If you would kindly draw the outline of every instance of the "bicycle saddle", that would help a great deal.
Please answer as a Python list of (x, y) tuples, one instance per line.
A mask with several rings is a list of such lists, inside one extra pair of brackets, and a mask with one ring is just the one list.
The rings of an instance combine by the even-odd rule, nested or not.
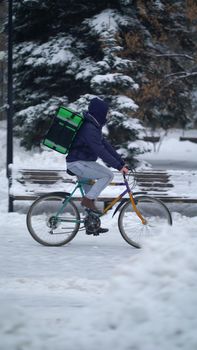
[(75, 174), (71, 171), (68, 169), (67, 168), (67, 173), (72, 176), (76, 176), (76, 174)]

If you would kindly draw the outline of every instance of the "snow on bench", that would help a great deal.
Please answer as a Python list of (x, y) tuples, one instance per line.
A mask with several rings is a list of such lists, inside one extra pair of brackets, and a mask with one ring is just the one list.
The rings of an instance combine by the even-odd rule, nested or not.
[[(163, 170), (151, 170), (136, 171), (135, 176), (136, 180), (135, 184), (134, 193), (139, 192), (144, 192), (150, 195), (161, 199), (165, 202), (174, 202), (197, 203), (197, 171)], [(70, 192), (72, 191), (76, 182), (76, 178), (68, 175), (65, 170), (35, 169), (17, 169), (13, 167), (10, 169), (9, 184), (9, 198), (12, 209), (14, 201), (35, 200), (39, 195), (57, 191)], [(98, 201), (108, 202), (121, 193), (124, 188), (119, 185), (124, 181), (120, 172), (114, 171), (114, 180), (101, 194)], [(79, 191), (76, 191), (73, 200), (80, 200), (81, 196)], [(132, 184), (133, 182), (133, 176), (132, 175), (128, 181)]]

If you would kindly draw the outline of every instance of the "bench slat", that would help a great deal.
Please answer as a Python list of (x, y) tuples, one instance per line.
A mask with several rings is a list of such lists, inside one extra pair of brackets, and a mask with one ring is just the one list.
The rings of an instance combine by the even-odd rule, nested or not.
[[(147, 193), (151, 196), (158, 198), (165, 202), (172, 203), (197, 203), (197, 198), (194, 196), (196, 191), (191, 189), (193, 179), (196, 184), (197, 182), (197, 172), (195, 171), (189, 172), (181, 171), (177, 174), (176, 172), (163, 170), (149, 170), (135, 172), (136, 185), (137, 191), (142, 191)], [(59, 185), (59, 191), (67, 191), (66, 184), (68, 184), (68, 193), (70, 188), (69, 184), (76, 184), (76, 177), (69, 177), (65, 170), (43, 169), (13, 169), (10, 179), (13, 184), (13, 190), (11, 186), (9, 196), (13, 201), (34, 200), (39, 196), (50, 192), (56, 191)], [(114, 171), (115, 176), (113, 182), (117, 185), (114, 193), (114, 187), (109, 196), (104, 193), (98, 200), (104, 202), (108, 202), (112, 200), (111, 194), (115, 198), (118, 192), (122, 192), (122, 188), (118, 189), (118, 183), (122, 182), (122, 176), (118, 171)], [(185, 195), (180, 193), (184, 181), (184, 185), (189, 187), (188, 196), (184, 186)], [(75, 196), (72, 200), (79, 201), (80, 197)], [(129, 181), (132, 186), (132, 175)], [(14, 185), (16, 185), (16, 189), (14, 192)], [(173, 188), (173, 193), (169, 191)]]
[[(162, 196), (158, 196), (156, 197), (166, 203), (197, 203), (197, 198), (188, 198), (176, 197)], [(18, 195), (13, 198), (17, 201), (22, 201), (22, 200), (26, 201), (27, 200), (32, 201), (38, 198), (41, 195), (46, 193), (38, 193), (40, 194), (25, 195), (27, 196), (23, 195), (20, 196)], [(109, 202), (113, 200), (113, 198), (107, 197), (98, 198), (98, 201), (103, 202)], [(73, 197), (72, 200), (75, 201), (80, 201), (81, 199), (81, 197)], [(47, 191), (46, 194), (48, 193)]]

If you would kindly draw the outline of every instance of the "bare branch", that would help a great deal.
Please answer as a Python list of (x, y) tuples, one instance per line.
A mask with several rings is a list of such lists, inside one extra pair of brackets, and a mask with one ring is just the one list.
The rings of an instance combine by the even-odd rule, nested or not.
[[(170, 85), (177, 80), (188, 78), (189, 78), (193, 77), (197, 75), (197, 72), (188, 73), (186, 72), (178, 72), (180, 73), (176, 73), (166, 76), (166, 78), (168, 78), (172, 76), (175, 78), (167, 84), (165, 85), (168, 86)], [(183, 75), (178, 75), (181, 73)]]
[(165, 76), (164, 79), (167, 78), (174, 76), (178, 76), (187, 74), (189, 74), (184, 71), (182, 71), (180, 72), (172, 73)]
[(184, 54), (171, 54), (165, 53), (167, 54), (160, 54), (152, 55), (151, 53), (151, 56), (160, 57), (180, 57), (189, 59), (193, 61), (194, 61), (194, 58), (191, 56)]

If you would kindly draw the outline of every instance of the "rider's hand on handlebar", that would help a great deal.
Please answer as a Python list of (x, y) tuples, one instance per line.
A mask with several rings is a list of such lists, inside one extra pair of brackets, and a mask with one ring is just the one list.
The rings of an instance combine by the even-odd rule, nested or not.
[(123, 174), (128, 174), (128, 170), (129, 171), (127, 167), (125, 166), (119, 171)]

